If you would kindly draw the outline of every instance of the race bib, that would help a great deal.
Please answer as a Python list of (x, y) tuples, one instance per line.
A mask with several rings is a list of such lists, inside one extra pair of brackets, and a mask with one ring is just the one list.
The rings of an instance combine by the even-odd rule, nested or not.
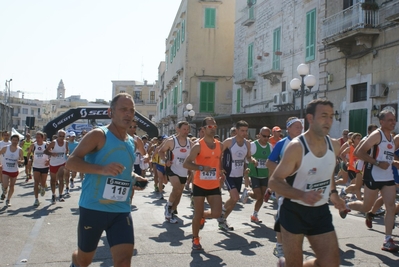
[(234, 165), (233, 165), (235, 169), (242, 169), (244, 166), (244, 160), (235, 160), (234, 163)]
[(200, 180), (215, 180), (217, 179), (216, 174), (216, 170), (215, 168), (208, 171), (200, 171)]
[(176, 162), (177, 165), (182, 165), (184, 162), (185, 158), (180, 158), (178, 157), (175, 162)]
[(331, 180), (329, 178), (328, 180), (316, 183), (311, 184), (307, 184), (306, 186), (306, 190), (304, 191), (315, 191), (322, 190), (322, 194), (329, 194), (329, 191), (328, 193), (327, 188), (329, 188)]
[(266, 159), (258, 159), (258, 164), (257, 168), (260, 169), (264, 169), (268, 168), (266, 166)]
[(103, 194), (103, 198), (115, 201), (123, 202), (127, 199), (131, 183), (131, 181), (124, 180), (118, 179), (112, 177), (108, 177), (106, 183)]

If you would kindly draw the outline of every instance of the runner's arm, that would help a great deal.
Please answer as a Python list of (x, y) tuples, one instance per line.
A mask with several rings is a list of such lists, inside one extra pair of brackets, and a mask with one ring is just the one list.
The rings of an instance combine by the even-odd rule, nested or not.
[(200, 144), (198, 143), (194, 145), (190, 151), (190, 153), (183, 163), (183, 168), (185, 168), (189, 170), (195, 170), (193, 171), (199, 170), (199, 166), (201, 166), (194, 163), (194, 162), (197, 156), (200, 152)]

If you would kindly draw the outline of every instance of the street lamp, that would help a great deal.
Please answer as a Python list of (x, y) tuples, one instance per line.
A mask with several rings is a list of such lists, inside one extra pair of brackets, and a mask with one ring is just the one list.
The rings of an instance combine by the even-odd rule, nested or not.
[(186, 121), (191, 122), (192, 119), (195, 115), (195, 111), (193, 109), (193, 105), (189, 103), (188, 103), (185, 108), (186, 108), (186, 109), (183, 114), (186, 119)]
[[(301, 76), (301, 80), (297, 78), (292, 79), (290, 83), (290, 87), (294, 92), (296, 96), (301, 96), (300, 118), (303, 118), (304, 96), (305, 94), (309, 94), (312, 88), (316, 83), (316, 79), (314, 75), (309, 75), (309, 67), (305, 64), (301, 63), (297, 68), (297, 73)], [(309, 88), (305, 90), (305, 86)]]
[(11, 92), (10, 87), (10, 82), (13, 80), (11, 79), (7, 80), (6, 79), (5, 85), (6, 87), (7, 99), (5, 99), (7, 103), (8, 105), (10, 101), (10, 94), (11, 94), (10, 90)]

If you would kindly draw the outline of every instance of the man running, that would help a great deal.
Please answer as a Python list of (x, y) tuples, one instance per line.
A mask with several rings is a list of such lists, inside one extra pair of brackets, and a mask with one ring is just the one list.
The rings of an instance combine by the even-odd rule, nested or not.
[[(280, 162), (271, 177), (269, 185), (274, 191), (284, 197), (283, 203), (280, 208), (280, 221), (284, 253), (286, 266), (339, 266), (340, 260), (337, 236), (334, 229), (328, 203), (329, 197), (335, 207), (341, 210), (345, 210), (345, 203), (338, 195), (335, 187), (333, 174), (337, 155), (340, 147), (338, 142), (329, 138), (328, 134), (333, 123), (334, 113), (332, 101), (318, 99), (310, 102), (306, 109), (306, 118), (309, 123), (309, 129), (305, 133), (294, 139), (288, 145)], [(305, 235), (315, 253), (315, 258), (303, 262), (303, 240)], [(279, 259), (280, 266), (284, 266), (284, 258)]]
[(235, 229), (229, 226), (227, 222), (227, 218), (234, 208), (239, 199), (240, 199), (239, 194), (241, 190), (244, 172), (244, 163), (245, 159), (257, 165), (257, 161), (251, 156), (250, 142), (244, 138), (248, 135), (248, 128), (249, 126), (247, 122), (242, 120), (237, 122), (236, 127), (236, 136), (226, 139), (223, 143), (223, 154), (225, 151), (231, 155), (231, 170), (226, 178), (225, 182), (230, 195), (230, 197), (225, 203), (222, 210), (222, 214), (218, 221), (219, 225), (219, 229), (226, 231), (231, 231)]
[[(172, 191), (170, 194), (169, 199), (165, 206), (165, 219), (171, 223), (177, 223), (178, 221), (174, 218), (174, 214), (180, 201), (186, 181), (187, 182), (188, 170), (182, 166), (184, 161), (190, 153), (191, 147), (191, 140), (187, 137), (190, 130), (189, 122), (185, 121), (181, 121), (177, 123), (177, 134), (169, 138), (161, 148), (160, 147), (159, 154), (160, 158), (165, 159), (166, 173), (172, 185)], [(172, 158), (166, 156), (166, 153), (172, 155)]]
[[(368, 138), (363, 142), (355, 152), (355, 155), (365, 163), (363, 176), (364, 184), (364, 194), (363, 201), (356, 201), (348, 203), (349, 209), (367, 213), (366, 215), (370, 216), (369, 213), (380, 192), (386, 208), (385, 219), (385, 238), (381, 249), (392, 252), (399, 251), (399, 246), (393, 241), (392, 234), (392, 230), (394, 225), (395, 215), (395, 203), (396, 191), (392, 167), (393, 163), (397, 164), (399, 162), (394, 160), (394, 152), (399, 146), (399, 138), (394, 139), (391, 133), (394, 129), (396, 124), (396, 118), (394, 113), (389, 110), (382, 110), (378, 116), (381, 127), (377, 130), (370, 134)], [(367, 153), (368, 149), (372, 152)]]
[[(208, 117), (203, 120), (202, 126), (204, 129), (205, 137), (195, 144), (194, 145), (186, 159), (185, 159), (182, 167), (195, 171), (193, 183), (194, 215), (192, 221), (192, 230), (193, 234), (192, 249), (197, 250), (203, 249), (199, 241), (199, 232), (203, 227), (205, 222), (205, 218), (219, 218), (222, 211), (222, 201), (220, 187), (220, 179), (224, 179), (223, 173), (221, 171), (221, 163), (222, 147), (221, 143), (214, 138), (217, 126), (213, 117)], [(211, 208), (210, 210), (204, 211), (204, 205), (205, 197)]]
[(24, 161), (25, 170), (26, 178), (25, 182), (28, 182), (28, 180), (32, 179), (31, 166), (31, 161), (29, 157), (27, 156), (29, 149), (32, 144), (31, 135), (28, 133), (26, 133), (25, 138), (26, 139), (21, 142), (20, 147), (21, 147), (23, 151)]
[(40, 189), (40, 195), (43, 196), (45, 195), (45, 191), (46, 183), (47, 178), (49, 169), (49, 159), (48, 155), (44, 154), (44, 152), (47, 146), (46, 142), (44, 140), (44, 134), (39, 131), (36, 134), (36, 140), (29, 149), (28, 156), (29, 158), (33, 153), (33, 160), (32, 164), (33, 168), (34, 184), (34, 195), (35, 197), (34, 206), (39, 206), (40, 204), (38, 197)]
[[(2, 141), (0, 141), (0, 150), (5, 147), (11, 144), (11, 141), (9, 139), (10, 135), (8, 131), (3, 131), (2, 134)], [(3, 161), (4, 157), (2, 155), (0, 158), (0, 183), (2, 183), (2, 169)]]
[(66, 139), (65, 141), (66, 133), (64, 130), (59, 130), (57, 134), (57, 138), (49, 144), (43, 154), (50, 156), (50, 173), (51, 183), (52, 199), (52, 203), (55, 204), (56, 202), (56, 193), (55, 195), (56, 187), (56, 183), (58, 179), (59, 199), (60, 203), (65, 201), (63, 196), (64, 182), (65, 182), (68, 188), (68, 180), (69, 176), (67, 170), (65, 170), (66, 157), (68, 154), (68, 145)]
[[(68, 146), (69, 154), (72, 154), (75, 148), (77, 147), (78, 143), (76, 140), (76, 133), (72, 131), (69, 134)], [(70, 188), (74, 188), (74, 179), (76, 178), (77, 172), (72, 171), (71, 173), (70, 184)], [(67, 170), (68, 174), (68, 178), (69, 176), (69, 170)], [(67, 187), (67, 189), (69, 193), (69, 189)]]
[[(82, 267), (90, 265), (94, 256), (103, 231), (106, 231), (108, 241), (113, 260), (113, 266), (131, 266), (131, 260), (134, 248), (134, 234), (130, 203), (130, 198), (133, 181), (132, 176), (132, 169), (135, 157), (134, 139), (126, 133), (131, 124), (135, 113), (133, 100), (131, 95), (124, 93), (120, 93), (113, 98), (108, 113), (111, 119), (111, 124), (91, 130), (69, 157), (66, 167), (71, 170), (86, 173), (79, 202), (78, 243), (78, 249), (73, 252), (71, 267), (78, 266)], [(147, 180), (135, 175), (136, 180)]]
[(13, 194), (14, 190), (14, 186), (16, 182), (19, 173), (18, 168), (18, 164), (23, 162), (24, 158), (23, 157), (23, 153), (20, 147), (18, 146), (19, 142), (19, 135), (11, 135), (11, 144), (2, 148), (0, 151), (0, 155), (4, 156), (3, 162), (2, 177), (3, 175), (2, 189), (3, 191), (1, 196), (1, 200), (5, 200), (3, 199), (6, 198), (6, 207), (12, 206), (10, 200)]

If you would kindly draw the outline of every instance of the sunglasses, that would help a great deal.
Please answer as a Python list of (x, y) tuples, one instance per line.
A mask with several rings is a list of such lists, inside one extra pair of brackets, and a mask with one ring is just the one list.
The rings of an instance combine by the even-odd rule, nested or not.
[(59, 135), (58, 137), (64, 138), (66, 136), (64, 135)]
[(261, 134), (262, 137), (266, 138), (270, 138), (272, 136), (266, 135)]
[(217, 127), (217, 125), (207, 125), (202, 127), (210, 129), (216, 129)]
[(132, 128), (136, 129), (138, 127), (136, 126), (130, 126), (130, 128)]

